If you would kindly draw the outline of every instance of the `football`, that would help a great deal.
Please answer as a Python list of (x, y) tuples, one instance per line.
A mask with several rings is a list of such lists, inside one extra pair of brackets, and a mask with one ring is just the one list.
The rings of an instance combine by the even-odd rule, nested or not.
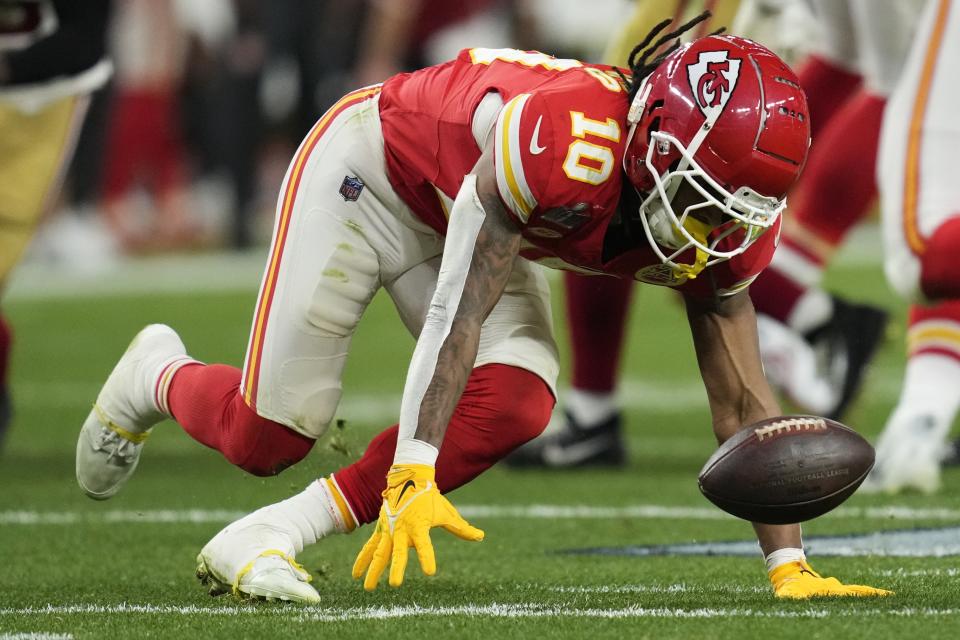
[(863, 481), (874, 464), (874, 450), (868, 442), (851, 428), (832, 420), (814, 416), (781, 416), (764, 420), (748, 426), (724, 443), (708, 460), (699, 474), (699, 487), (704, 496), (724, 511), (749, 521), (771, 524), (785, 524), (805, 521), (819, 516), (835, 508), (851, 495)]

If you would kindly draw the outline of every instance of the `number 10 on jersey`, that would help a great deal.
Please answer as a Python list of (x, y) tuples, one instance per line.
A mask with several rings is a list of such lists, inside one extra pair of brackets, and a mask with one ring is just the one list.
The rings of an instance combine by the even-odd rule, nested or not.
[(576, 139), (570, 144), (562, 166), (564, 172), (570, 179), (593, 185), (598, 185), (606, 181), (612, 175), (616, 162), (613, 151), (607, 146), (590, 142), (585, 139), (590, 136), (615, 142), (619, 142), (621, 135), (620, 125), (614, 118), (608, 118), (604, 121), (588, 118), (581, 112), (571, 110), (571, 135)]

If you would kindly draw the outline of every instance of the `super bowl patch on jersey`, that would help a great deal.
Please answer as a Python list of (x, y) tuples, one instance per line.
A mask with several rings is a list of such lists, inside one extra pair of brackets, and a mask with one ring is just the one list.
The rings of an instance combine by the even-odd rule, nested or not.
[(345, 176), (342, 184), (339, 190), (339, 194), (343, 197), (345, 201), (357, 201), (365, 185), (358, 177)]
[(650, 284), (665, 286), (677, 286), (687, 281), (689, 277), (677, 271), (668, 265), (664, 264), (654, 264), (639, 269), (635, 274), (635, 279)]

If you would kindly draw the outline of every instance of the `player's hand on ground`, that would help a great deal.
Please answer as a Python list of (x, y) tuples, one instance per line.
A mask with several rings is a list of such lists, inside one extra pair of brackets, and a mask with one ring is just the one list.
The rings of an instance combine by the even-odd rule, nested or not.
[(387, 477), (387, 487), (383, 493), (384, 499), (374, 533), (360, 551), (353, 568), (353, 576), (356, 580), (365, 575), (364, 588), (369, 591), (375, 589), (386, 566), (390, 563), (389, 584), (396, 588), (402, 584), (410, 547), (414, 547), (425, 575), (434, 575), (436, 571), (435, 555), (429, 532), (432, 527), (442, 527), (463, 540), (478, 541), (483, 540), (484, 532), (466, 522), (447, 499), (438, 491), (434, 478), (435, 470), (432, 466), (411, 464), (392, 466)]
[(893, 595), (894, 592), (874, 587), (858, 585), (847, 585), (832, 577), (824, 578), (817, 573), (805, 562), (798, 562), (787, 563), (776, 568), (769, 572), (769, 577), (773, 586), (775, 595), (780, 598), (804, 599), (812, 597), (830, 596), (835, 597), (873, 597)]

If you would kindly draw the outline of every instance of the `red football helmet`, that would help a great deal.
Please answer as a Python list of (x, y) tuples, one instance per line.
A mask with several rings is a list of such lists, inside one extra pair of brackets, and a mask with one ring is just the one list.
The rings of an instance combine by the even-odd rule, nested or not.
[[(778, 56), (758, 43), (739, 37), (721, 35), (702, 38), (673, 52), (643, 81), (628, 111), (629, 134), (624, 159), (624, 171), (641, 196), (640, 217), (651, 246), (665, 264), (690, 274), (692, 266), (675, 264), (674, 259), (692, 247), (697, 248), (697, 269), (742, 253), (762, 233), (773, 225), (785, 206), (785, 194), (801, 173), (811, 141), (806, 98), (793, 71)], [(679, 188), (686, 181), (703, 199), (678, 213), (671, 204)], [(726, 214), (722, 225), (708, 229), (690, 213), (714, 206)]]

